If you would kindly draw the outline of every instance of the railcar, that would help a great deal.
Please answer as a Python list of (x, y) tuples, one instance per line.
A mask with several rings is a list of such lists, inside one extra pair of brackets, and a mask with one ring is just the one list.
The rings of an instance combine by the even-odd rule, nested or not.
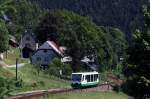
[(94, 71), (95, 72), (84, 72), (72, 73), (72, 77), (71, 86), (74, 88), (81, 88), (88, 87), (97, 86), (99, 82), (99, 73)]

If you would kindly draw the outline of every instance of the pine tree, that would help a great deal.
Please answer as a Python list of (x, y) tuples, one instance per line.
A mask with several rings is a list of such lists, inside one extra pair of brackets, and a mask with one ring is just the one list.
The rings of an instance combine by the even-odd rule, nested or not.
[(150, 33), (149, 29), (150, 25), (150, 14), (149, 16), (150, 10), (150, 3), (144, 7), (145, 17), (145, 32), (136, 31), (136, 32), (133, 36), (132, 44), (129, 46), (128, 51), (128, 56), (129, 54), (127, 61), (128, 64), (127, 65), (124, 72), (127, 77), (127, 83), (128, 93), (132, 95), (138, 99), (149, 98), (150, 98), (150, 65)]

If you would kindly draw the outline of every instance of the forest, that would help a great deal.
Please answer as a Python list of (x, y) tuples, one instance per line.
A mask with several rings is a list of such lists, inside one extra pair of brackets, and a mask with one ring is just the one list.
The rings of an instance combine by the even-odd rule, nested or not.
[(102, 26), (108, 26), (118, 28), (122, 30), (126, 35), (126, 39), (130, 40), (132, 33), (137, 29), (143, 30), (144, 24), (143, 9), (143, 5), (148, 1), (146, 0), (108, 0), (110, 1), (102, 0), (63, 0), (29, 0), (32, 2), (39, 5), (41, 8), (50, 10), (57, 9), (66, 9), (70, 11), (72, 11), (79, 14), (83, 16), (89, 16), (97, 25)]

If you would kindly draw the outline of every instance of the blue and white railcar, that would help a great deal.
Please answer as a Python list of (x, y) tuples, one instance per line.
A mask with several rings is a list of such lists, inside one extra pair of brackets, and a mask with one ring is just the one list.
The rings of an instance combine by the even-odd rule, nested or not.
[(73, 88), (88, 87), (93, 86), (97, 86), (99, 82), (99, 73), (94, 71), (95, 72), (86, 72), (72, 73), (72, 80), (71, 84)]

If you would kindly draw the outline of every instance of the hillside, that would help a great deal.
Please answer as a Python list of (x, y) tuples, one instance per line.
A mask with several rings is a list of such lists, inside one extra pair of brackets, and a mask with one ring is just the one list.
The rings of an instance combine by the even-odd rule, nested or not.
[(93, 20), (95, 22), (99, 25), (102, 26), (110, 26), (119, 28), (126, 33), (126, 37), (129, 39), (133, 31), (138, 28), (138, 29), (142, 29), (142, 28), (144, 24), (142, 9), (143, 4), (147, 1), (145, 0), (108, 0), (110, 1), (104, 0), (29, 0), (36, 4), (39, 4), (40, 6), (40, 7), (48, 9), (65, 9), (73, 11), (78, 13), (81, 15), (90, 16)]
[[(54, 76), (50, 76), (41, 72), (38, 73), (36, 69), (32, 66), (28, 64), (23, 67), (20, 67), (18, 71), (18, 75), (19, 87), (15, 87), (14, 84), (15, 83), (11, 83), (10, 86), (13, 86), (11, 90), (12, 90), (10, 94), (14, 95), (19, 93), (22, 92), (36, 90), (46, 90), (52, 88), (70, 88), (70, 82), (65, 80), (63, 80), (59, 78)], [(1, 68), (0, 66), (0, 79), (2, 78), (6, 79), (10, 82), (15, 82), (15, 68)], [(4, 90), (0, 88), (1, 89), (0, 92), (1, 92)], [(0, 85), (2, 84), (1, 82)], [(1, 97), (1, 93), (0, 95)]]

